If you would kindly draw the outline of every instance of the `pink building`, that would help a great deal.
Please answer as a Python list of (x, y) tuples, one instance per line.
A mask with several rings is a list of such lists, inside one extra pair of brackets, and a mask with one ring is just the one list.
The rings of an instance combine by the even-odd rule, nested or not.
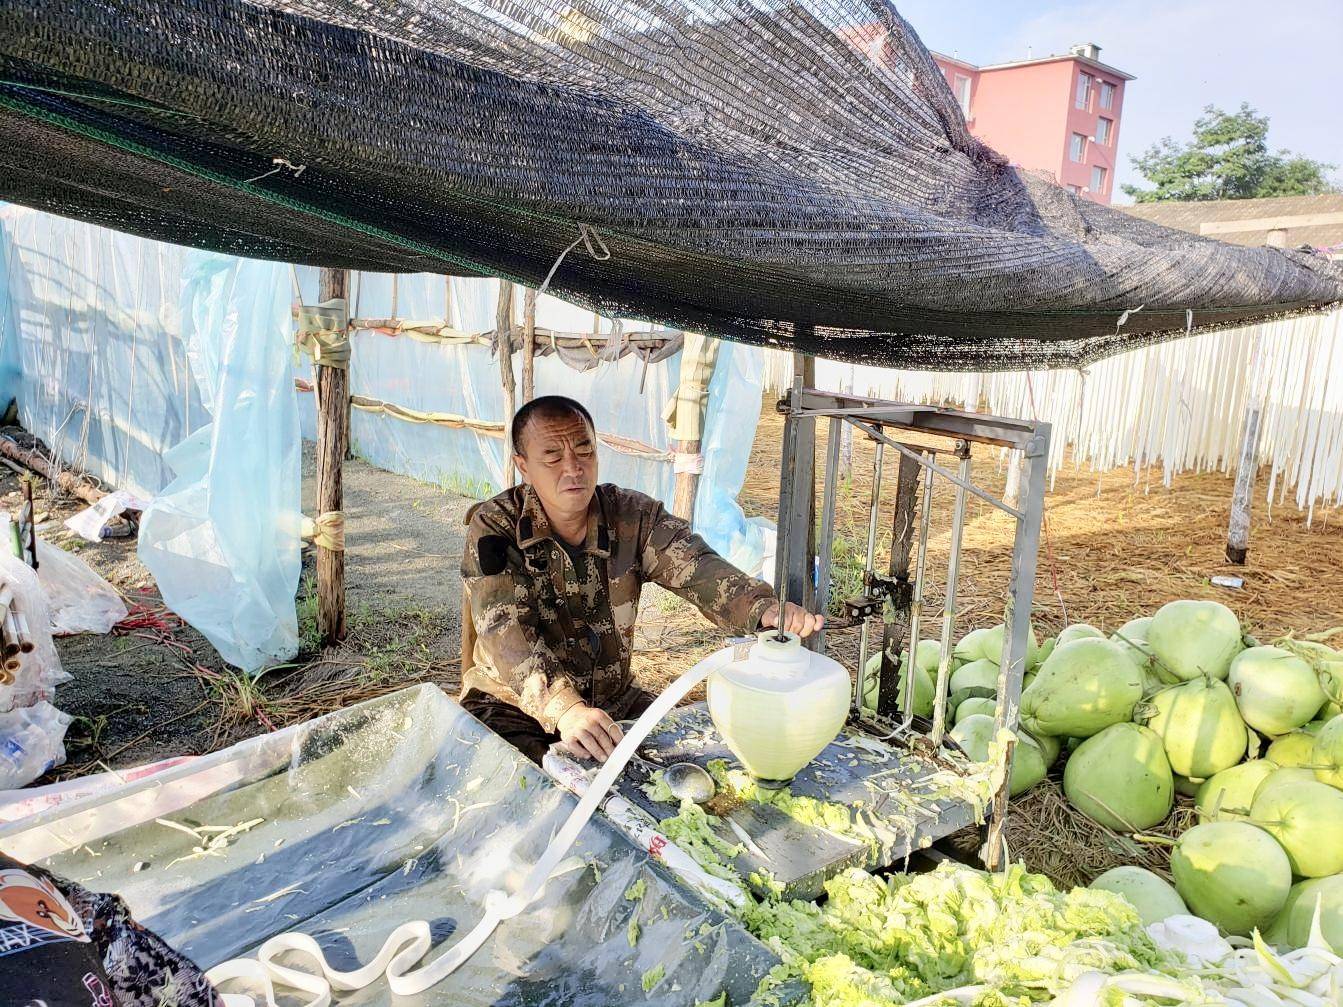
[(980, 67), (940, 53), (932, 53), (962, 107), (971, 132), (1020, 167), (1052, 173), (1057, 180), (1082, 197), (1108, 205), (1112, 200), (1124, 87), (1134, 77), (1099, 61), (1100, 47), (1091, 43), (1073, 46), (1067, 55), (1022, 60)]

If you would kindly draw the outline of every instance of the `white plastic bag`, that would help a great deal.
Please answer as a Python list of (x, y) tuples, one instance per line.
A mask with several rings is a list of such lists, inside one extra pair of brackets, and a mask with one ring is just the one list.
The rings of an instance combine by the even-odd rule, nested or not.
[(70, 680), (71, 676), (65, 673), (51, 637), (49, 606), (35, 571), (5, 549), (0, 548), (0, 579), (11, 588), (14, 598), (13, 607), (25, 616), (35, 650), (22, 655), (20, 667), (10, 685), (0, 685), (0, 713), (52, 700), (56, 686)]
[(24, 786), (65, 761), (64, 734), (72, 718), (47, 702), (43, 701), (32, 706), (0, 714), (0, 791)]
[(50, 612), (50, 630), (55, 636), (89, 632), (106, 635), (117, 622), (127, 617), (127, 608), (118, 593), (80, 557), (39, 539), (37, 545), (38, 566), (37, 573), (38, 580), (46, 594)]
[(102, 541), (105, 528), (111, 520), (127, 510), (143, 511), (147, 505), (146, 501), (125, 490), (116, 490), (63, 522), (67, 528), (89, 541), (97, 543)]

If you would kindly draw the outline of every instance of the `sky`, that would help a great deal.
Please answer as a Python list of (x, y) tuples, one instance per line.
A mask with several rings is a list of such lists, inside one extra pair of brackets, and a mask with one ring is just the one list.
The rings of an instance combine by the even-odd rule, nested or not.
[(1118, 188), (1125, 183), (1143, 183), (1128, 159), (1164, 137), (1186, 140), (1203, 107), (1211, 103), (1232, 111), (1245, 101), (1270, 118), (1269, 145), (1339, 166), (1330, 174), (1334, 182), (1343, 185), (1343, 0), (1111, 0), (1107, 3), (1058, 0), (895, 0), (896, 7), (929, 47), (979, 65), (1066, 52), (1071, 43), (1093, 42), (1102, 47), (1101, 60), (1138, 78), (1127, 85), (1120, 128), (1116, 202), (1131, 202)]

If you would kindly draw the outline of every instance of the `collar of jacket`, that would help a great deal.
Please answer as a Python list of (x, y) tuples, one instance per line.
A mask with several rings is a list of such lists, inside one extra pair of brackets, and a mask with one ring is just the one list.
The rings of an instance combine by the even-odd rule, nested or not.
[[(516, 526), (516, 534), (519, 547), (525, 550), (546, 540), (556, 538), (549, 519), (538, 496), (530, 485), (524, 485), (522, 503)], [(589, 505), (587, 530), (584, 551), (607, 559), (610, 555), (610, 533), (602, 487), (598, 486)]]

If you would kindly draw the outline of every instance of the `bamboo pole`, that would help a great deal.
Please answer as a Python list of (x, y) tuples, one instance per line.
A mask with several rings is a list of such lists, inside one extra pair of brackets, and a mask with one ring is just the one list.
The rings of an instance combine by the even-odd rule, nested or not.
[(522, 368), (522, 398), (524, 403), (535, 398), (535, 386), (534, 377), (536, 346), (536, 321), (537, 293), (535, 289), (528, 288), (524, 298), (523, 321)]
[[(349, 390), (347, 370), (318, 363), (313, 367), (317, 397), (317, 511), (319, 515), (343, 510), (342, 471), (347, 432), (346, 419)], [(343, 550), (329, 548), (319, 543), (317, 547), (316, 566), (318, 601), (318, 626), (323, 644), (334, 644), (345, 637), (345, 578)], [(348, 298), (349, 272), (343, 269), (321, 268), (319, 280), (319, 302)]]
[[(509, 425), (516, 410), (516, 387), (512, 364), (512, 341), (513, 283), (500, 278), (495, 327), (495, 351), (499, 362), (503, 395), (504, 423)], [(504, 483), (506, 489), (515, 483), (515, 471), (511, 445), (504, 444)]]
[(671, 427), (671, 440), (676, 459), (675, 482), (672, 511), (677, 516), (692, 522), (702, 468), (701, 449), (709, 387), (716, 364), (718, 349), (717, 341), (702, 334), (687, 332), (685, 338), (676, 393), (666, 417)]

